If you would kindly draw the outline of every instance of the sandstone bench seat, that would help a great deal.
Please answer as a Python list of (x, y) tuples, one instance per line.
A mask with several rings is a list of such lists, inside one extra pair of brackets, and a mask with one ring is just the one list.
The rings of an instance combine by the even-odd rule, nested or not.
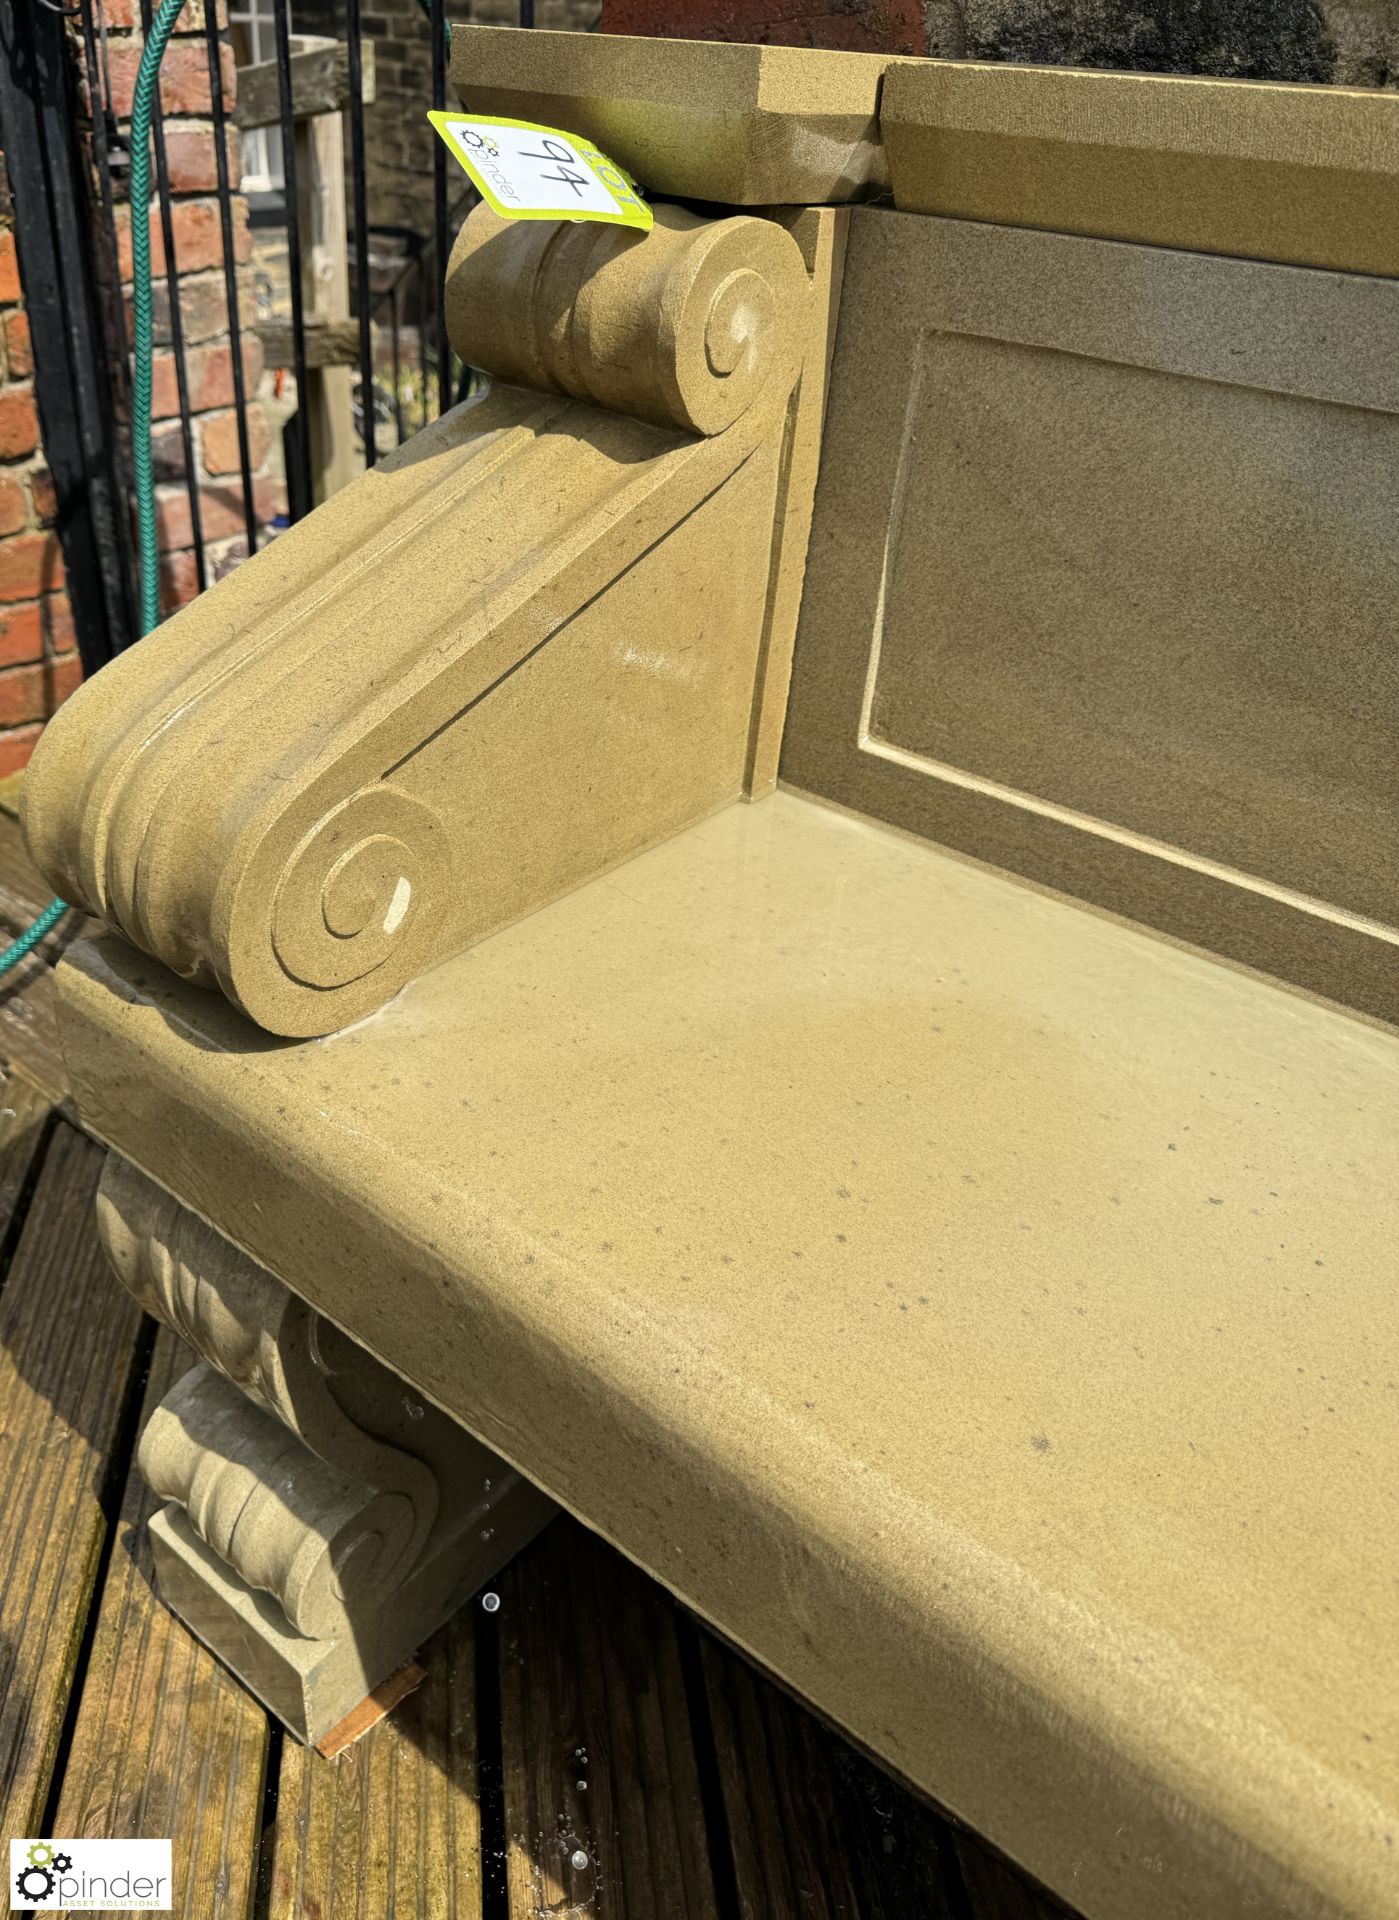
[(1095, 1920), (1393, 1920), (1399, 1913), (1399, 1015), (1394, 608), (1399, 602), (1399, 97), (457, 27), (452, 70), (465, 104), (588, 134), (655, 191), (651, 233), (470, 214), (446, 272), (451, 342), (488, 383), (80, 689), (47, 731), (25, 782), (25, 834), (45, 877), (108, 927), (58, 969), (64, 1045), (82, 1117), (113, 1148), (98, 1211), (120, 1279), (199, 1352), (142, 1441), (161, 1594), (303, 1740), (319, 1741), (562, 1502), (875, 1753)]
[(1391, 1729), (1399, 1687), (1395, 1530), (1399, 1043), (1341, 1013), (1007, 877), (785, 791), (760, 808), (737, 805), (436, 969), (355, 1029), (285, 1046), (112, 938), (78, 948), (61, 971), (65, 1041), (89, 1124), (873, 1749), (1093, 1913), (1380, 1914), (1391, 1910), (1399, 1838)]

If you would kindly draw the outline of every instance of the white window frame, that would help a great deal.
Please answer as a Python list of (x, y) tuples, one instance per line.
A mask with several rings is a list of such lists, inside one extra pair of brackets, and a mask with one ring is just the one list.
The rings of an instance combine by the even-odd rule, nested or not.
[[(242, 135), (243, 191), (256, 193), (280, 191), (285, 185), (280, 128), (265, 127), (245, 131)], [(228, 12), (229, 26), (243, 28), (251, 63), (272, 62), (276, 57), (273, 0), (230, 0)]]

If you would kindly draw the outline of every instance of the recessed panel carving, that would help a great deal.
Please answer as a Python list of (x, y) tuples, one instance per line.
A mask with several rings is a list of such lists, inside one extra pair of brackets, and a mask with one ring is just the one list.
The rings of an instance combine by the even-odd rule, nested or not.
[(1399, 662), (1391, 639), (1399, 590), (1398, 282), (860, 208), (854, 215), (782, 766), (786, 781), (1386, 1018), (1399, 1018)]
[(940, 333), (923, 336), (869, 705), (869, 734), (930, 761), (1377, 919), (1393, 921), (1399, 857), (1399, 659), (1392, 641), (1399, 598), (1399, 421), (1388, 415), (997, 341)]

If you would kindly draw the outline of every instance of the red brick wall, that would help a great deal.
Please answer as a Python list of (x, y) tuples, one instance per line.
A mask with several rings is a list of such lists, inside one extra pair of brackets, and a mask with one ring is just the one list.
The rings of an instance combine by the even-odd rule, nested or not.
[[(44, 723), (82, 677), (54, 520), (55, 501), (38, 434), (32, 362), (11, 203), (0, 154), (0, 779), (24, 766)], [(162, 93), (173, 204), (173, 232), (208, 580), (218, 579), (246, 555), (246, 545), (229, 338), (203, 0), (188, 0), (162, 66)], [(166, 612), (194, 597), (198, 590), (179, 416), (162, 227), (157, 208), (151, 217), (157, 351), (153, 371), (154, 455), (162, 564), (162, 601)], [(139, 0), (105, 0), (113, 107), (125, 123), (141, 51)], [(270, 437), (260, 406), (248, 412), (258, 518), (266, 523), (281, 504), (281, 488), (265, 472)], [(113, 280), (108, 297), (123, 300), (130, 333), (131, 222), (129, 206), (118, 206)], [(247, 393), (255, 394), (261, 369), (250, 295), (240, 291)], [(245, 266), (251, 251), (245, 203), (235, 198), (235, 256)], [(222, 69), (226, 108), (231, 116), (236, 82), (230, 48), (223, 46)], [(230, 179), (240, 181), (240, 150), (231, 123), (227, 131)], [(96, 251), (100, 252), (102, 209), (94, 191), (92, 214)], [(85, 112), (85, 71), (76, 41), (73, 53)]]
[(55, 510), (52, 482), (40, 448), (28, 323), (17, 262), (12, 205), (0, 155), (0, 779), (23, 767), (45, 720), (81, 678), (59, 544), (53, 529)]
[[(172, 203), (171, 221), (206, 571), (210, 585), (247, 556), (220, 220), (204, 0), (187, 0), (162, 62), (160, 83)], [(153, 458), (162, 571), (162, 608), (167, 614), (199, 592), (182, 436), (162, 221), (155, 203), (150, 212), (156, 347), (153, 369)], [(112, 110), (126, 124), (143, 46), (139, 0), (105, 0)], [(246, 204), (235, 195), (233, 206), (234, 255), (241, 270), (239, 310), (246, 394), (255, 395), (262, 370), (261, 348), (253, 334), (249, 271), (251, 243)], [(257, 519), (265, 526), (284, 503), (282, 487), (266, 471), (270, 437), (260, 406), (249, 407), (249, 437)], [(241, 177), (241, 149), (231, 123), (237, 85), (232, 50), (225, 41), (220, 53), (230, 180), (236, 185)], [(130, 208), (117, 208), (116, 266), (129, 312), (132, 253)]]

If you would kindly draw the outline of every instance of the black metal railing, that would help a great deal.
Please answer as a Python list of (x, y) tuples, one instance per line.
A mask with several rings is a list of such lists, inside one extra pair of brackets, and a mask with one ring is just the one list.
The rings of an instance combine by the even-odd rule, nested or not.
[(221, 41), (217, 21), (217, 7), (206, 8), (205, 34), (214, 144), (223, 274), (235, 405), (245, 533), (249, 555), (256, 551), (258, 532), (253, 486), (242, 321), (232, 213), (232, 186), (228, 162), (228, 120), (224, 102), (221, 66)]
[[(470, 376), (453, 361), (440, 287), (455, 229), (474, 196), (434, 137), (430, 178), (423, 181), (423, 219), (413, 227), (374, 223), (377, 160), (368, 130), (375, 66), (359, 0), (252, 0), (271, 27), (271, 56), (239, 74), (251, 93), (262, 89), (265, 124), (281, 134), (281, 188), (258, 196), (255, 245), (285, 249), (286, 287), (274, 300), (278, 312), (249, 317), (253, 270), (245, 260), (240, 178), (230, 160), (230, 136), (249, 124), (242, 106), (230, 112), (222, 85), (227, 43), (210, 0), (202, 24), (171, 46), (204, 45), (211, 97), (199, 120), (213, 129), (214, 176), (199, 189), (171, 177), (171, 109), (157, 104), (153, 123), (155, 206), (165, 260), (157, 275), (168, 313), (157, 307), (160, 344), (170, 357), (177, 414), (161, 422), (166, 459), (159, 472), (168, 503), (182, 466), (192, 586), (202, 591), (223, 561), (213, 543), (232, 544), (229, 500), (238, 497), (236, 537), (250, 554), (330, 487), (312, 404), (319, 376), (329, 367), (349, 369), (352, 406), (347, 416), (338, 384), (341, 429), (349, 419), (355, 468), (372, 467), (386, 445), (398, 444), (466, 394)], [(130, 155), (113, 79), (115, 37), (104, 14), (109, 0), (77, 0), (72, 43), (86, 82), (93, 192), (91, 214), (105, 268), (97, 274), (116, 414), (130, 434), (129, 315), (118, 269)], [(180, 203), (194, 197), (214, 202), (236, 425), (236, 471), (219, 475), (217, 516), (210, 473), (201, 473), (198, 419), (211, 402), (196, 389), (195, 353), (183, 313)], [(311, 28), (311, 53), (333, 51), (341, 88), (311, 106), (339, 116), (349, 144), (342, 178), (317, 184), (339, 198), (341, 273), (349, 302), (328, 320), (308, 297), (307, 252), (324, 238), (307, 230), (304, 125), (308, 110), (299, 92)], [(421, 0), (422, 15), (394, 17), (399, 38), (417, 21), (421, 113), (446, 105), (450, 39), (444, 0)], [(296, 404), (261, 473), (262, 426), (251, 429), (253, 410), (270, 395), (254, 390), (245, 349), (252, 329), (262, 338), (282, 383), (294, 379)], [(533, 25), (533, 0), (518, 0), (519, 25)], [(347, 478), (342, 430), (336, 483)], [(194, 268), (210, 278), (207, 247)], [(149, 26), (152, 0), (141, 0), (141, 18)]]

